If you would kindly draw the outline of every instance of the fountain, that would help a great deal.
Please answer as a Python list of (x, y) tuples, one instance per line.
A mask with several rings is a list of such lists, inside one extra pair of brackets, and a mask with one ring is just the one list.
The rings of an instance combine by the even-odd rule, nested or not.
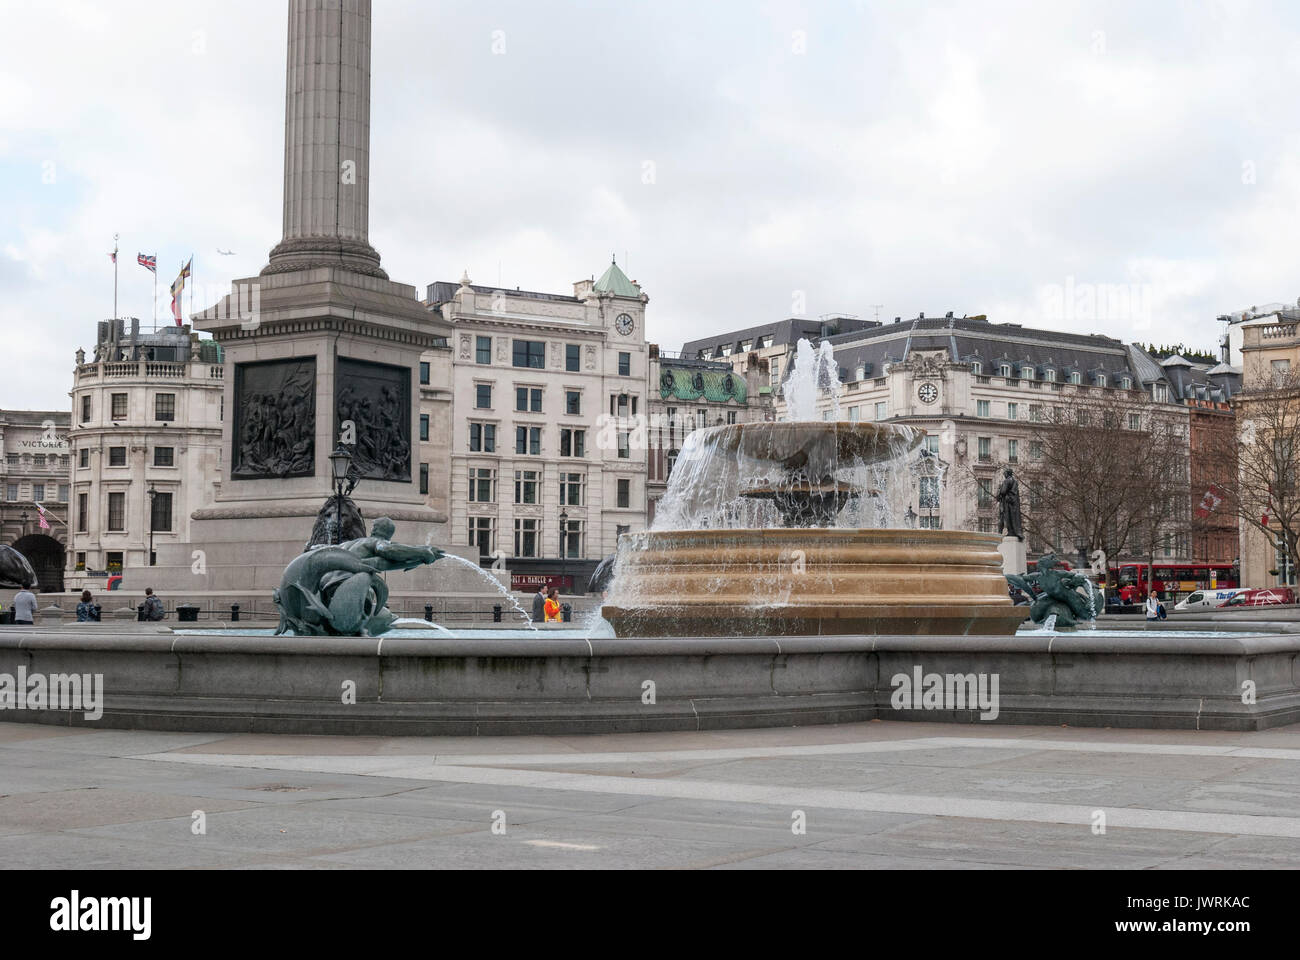
[(910, 493), (910, 471), (924, 434), (904, 425), (815, 419), (818, 394), (830, 394), (832, 415), (838, 415), (838, 374), (828, 342), (817, 352), (803, 339), (784, 391), (793, 420), (726, 425), (694, 431), (686, 442), (651, 530), (622, 537), (604, 616), (619, 637), (893, 634), (1012, 635), (1024, 618), (1007, 597), (996, 536), (971, 532), (898, 528), (899, 503)]

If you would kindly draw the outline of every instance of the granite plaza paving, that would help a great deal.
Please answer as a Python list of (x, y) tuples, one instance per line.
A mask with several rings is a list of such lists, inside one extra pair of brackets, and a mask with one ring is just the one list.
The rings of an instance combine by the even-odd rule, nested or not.
[(1300, 865), (1300, 725), (1253, 733), (965, 725), (875, 721), (850, 725), (718, 732), (557, 737), (363, 738), (196, 734), (93, 730), (0, 723), (0, 860), (9, 868), (683, 868), (768, 869), (1181, 868), (1284, 869)]

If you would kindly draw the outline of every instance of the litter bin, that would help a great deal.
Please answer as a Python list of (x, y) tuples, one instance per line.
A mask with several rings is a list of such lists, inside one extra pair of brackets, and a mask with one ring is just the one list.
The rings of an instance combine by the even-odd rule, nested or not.
[(566, 602), (561, 604), (562, 622), (569, 623), (572, 619), (572, 607), (570, 603)]
[(7, 609), (0, 609), (0, 625), (13, 625), (13, 612), (11, 608)]
[(177, 616), (179, 622), (197, 622), (197, 618), (200, 607), (195, 604), (178, 604), (176, 607)]
[(145, 605), (142, 601), (137, 607), (137, 621), (142, 622), (146, 620), (145, 609)]

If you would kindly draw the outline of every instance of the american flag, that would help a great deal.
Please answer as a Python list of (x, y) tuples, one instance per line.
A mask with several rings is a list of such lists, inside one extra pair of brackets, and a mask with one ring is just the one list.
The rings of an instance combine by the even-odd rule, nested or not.
[(116, 251), (115, 251), (108, 254), (112, 262), (116, 265)]
[(51, 529), (46, 517), (43, 506), (39, 502), (35, 502), (39, 517), (38, 522), (39, 528), (47, 530)]
[(156, 273), (156, 255), (145, 255), (141, 253), (137, 256), (137, 263), (152, 272)]

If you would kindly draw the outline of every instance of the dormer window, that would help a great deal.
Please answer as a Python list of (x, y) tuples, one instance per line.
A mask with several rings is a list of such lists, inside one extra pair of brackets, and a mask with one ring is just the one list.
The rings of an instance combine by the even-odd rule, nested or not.
[(1051, 382), (1055, 382), (1057, 378), (1057, 374), (1055, 368), (1048, 367), (1045, 371), (1045, 380)]
[(1069, 383), (1076, 385), (1080, 385), (1082, 381), (1081, 374), (1077, 371), (1072, 371), (1069, 376)]
[(769, 348), (773, 345), (773, 335), (767, 335), (759, 338), (758, 343), (759, 350)]
[(999, 375), (1006, 378), (1010, 378), (1012, 374), (1012, 367), (1008, 364), (999, 364)]
[(855, 379), (858, 381), (863, 381), (866, 377), (866, 367), (861, 365), (856, 368), (855, 375)]
[(1033, 367), (1028, 365), (1025, 365), (1020, 368), (1020, 377), (1027, 380), (1033, 380), (1035, 377), (1035, 371)]
[(707, 348), (703, 348), (698, 351), (698, 359), (706, 360), (711, 358), (711, 350)]
[(1102, 373), (1098, 373), (1096, 376), (1096, 385), (1100, 387), (1107, 387), (1107, 378), (1106, 374)]
[(1130, 377), (1126, 376), (1121, 378), (1120, 383), (1120, 387), (1125, 390), (1128, 390), (1132, 388), (1132, 382)]
[(723, 357), (727, 357), (731, 355), (733, 351), (733, 346), (729, 343), (724, 345), (720, 345), (719, 350), (719, 355)]
[(740, 342), (739, 347), (739, 352), (749, 352), (752, 348), (753, 340), (746, 340)]
[(973, 374), (978, 375), (982, 374), (982, 363), (979, 361), (971, 361), (971, 369)]

